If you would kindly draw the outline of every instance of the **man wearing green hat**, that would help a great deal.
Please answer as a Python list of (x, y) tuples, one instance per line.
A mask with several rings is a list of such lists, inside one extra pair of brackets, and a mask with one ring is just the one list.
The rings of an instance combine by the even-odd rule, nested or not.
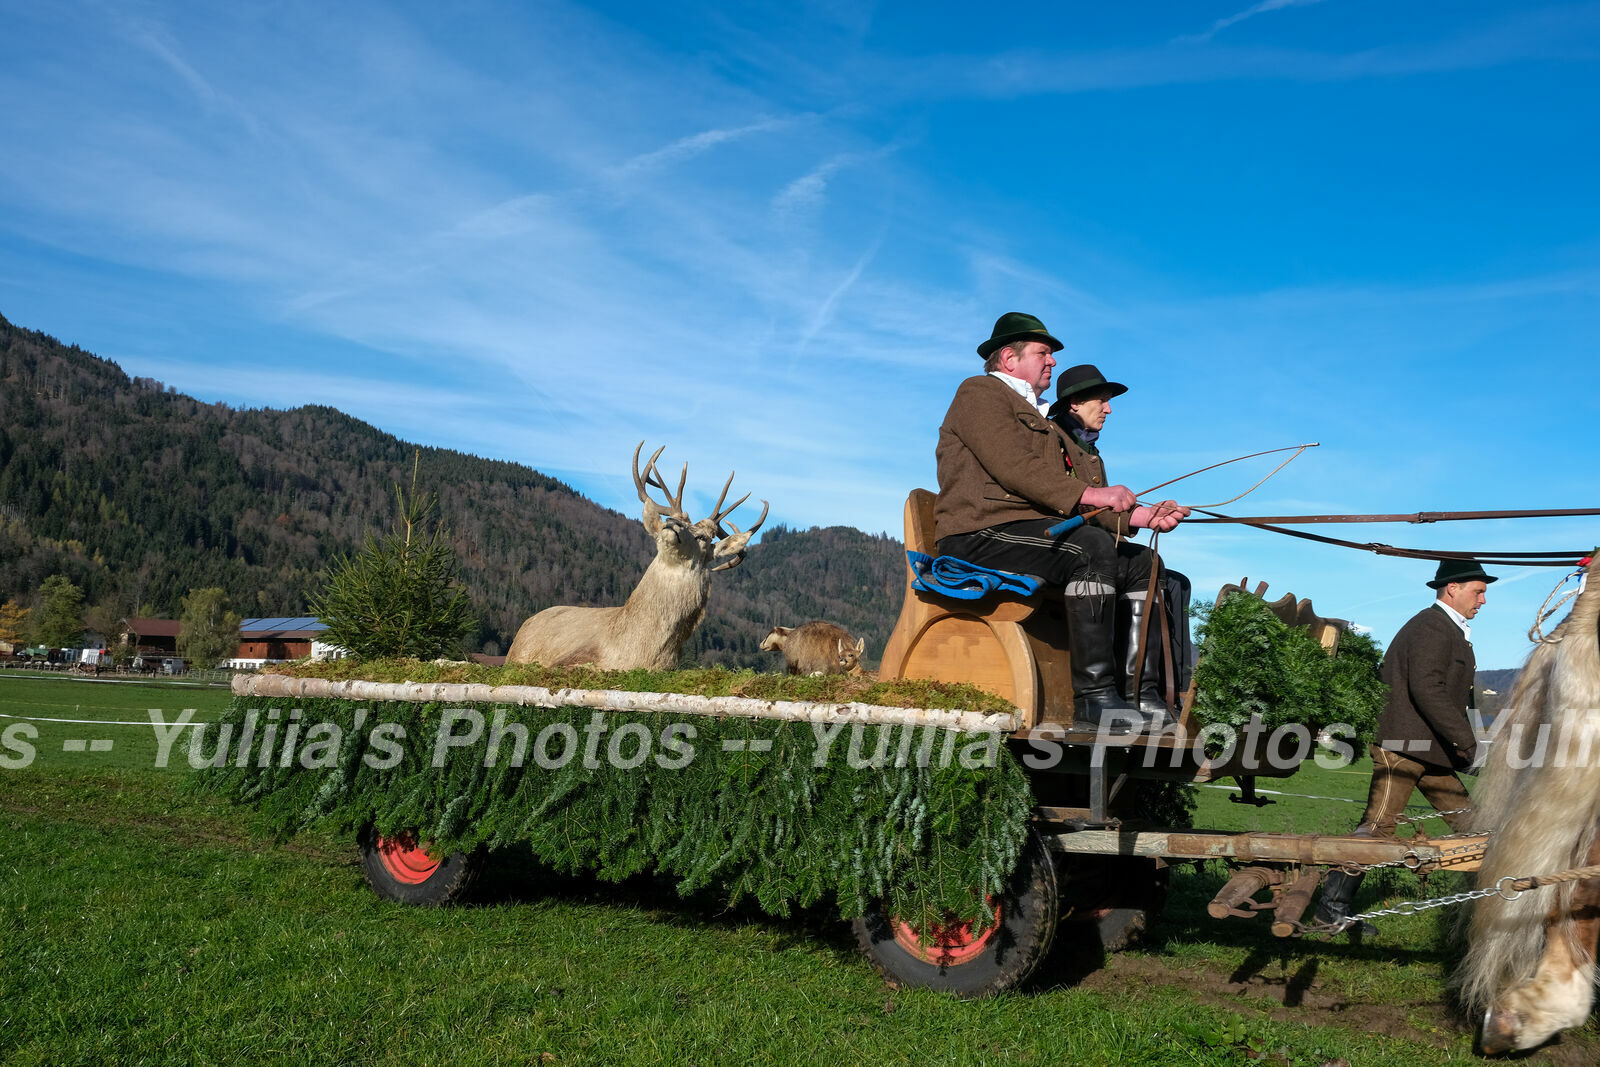
[[(1071, 436), (1044, 398), (1062, 345), (1035, 316), (1013, 311), (998, 318), (990, 338), (977, 346), (986, 373), (962, 381), (941, 426), (937, 451), (939, 494), (934, 508), (940, 553), (992, 568), (1033, 575), (1062, 588), (1068, 620), (1076, 719), (1084, 723), (1119, 722), (1142, 728), (1158, 725), (1166, 707), (1156, 694), (1157, 671), (1145, 672), (1148, 696), (1131, 692), (1132, 654), (1115, 656), (1116, 600), (1146, 589), (1155, 559), (1148, 549), (1120, 540), (1136, 528), (1171, 531), (1188, 512), (1170, 500), (1155, 506), (1140, 505), (1126, 485), (1109, 485), (1097, 452)], [(1096, 436), (1110, 410), (1109, 399), (1127, 390), (1087, 364), (1070, 370), (1057, 401), (1084, 412)], [(1069, 532), (1051, 535), (1049, 529), (1072, 515), (1088, 520)]]
[[(1486, 586), (1496, 580), (1474, 560), (1442, 560), (1428, 586), (1436, 591), (1436, 601), (1406, 623), (1396, 635), (1385, 656), (1380, 676), (1389, 687), (1387, 702), (1379, 720), (1377, 739), (1370, 749), (1374, 764), (1367, 805), (1356, 835), (1394, 836), (1397, 820), (1417, 788), (1438, 812), (1458, 813), (1472, 804), (1457, 772), (1474, 766), (1479, 748), (1466, 710), (1473, 705), (1475, 659), (1470, 640), (1470, 622), (1486, 601)], [(1331, 871), (1315, 917), (1330, 923), (1347, 917), (1362, 875)], [(1444, 815), (1452, 830), (1461, 826), (1463, 813)]]

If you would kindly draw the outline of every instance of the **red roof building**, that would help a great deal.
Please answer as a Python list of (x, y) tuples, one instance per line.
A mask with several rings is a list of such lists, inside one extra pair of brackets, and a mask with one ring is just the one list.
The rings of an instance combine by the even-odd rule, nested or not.
[(175, 655), (177, 651), (177, 640), (181, 625), (178, 620), (151, 618), (127, 618), (122, 621), (120, 637), (121, 644), (137, 653), (147, 653)]

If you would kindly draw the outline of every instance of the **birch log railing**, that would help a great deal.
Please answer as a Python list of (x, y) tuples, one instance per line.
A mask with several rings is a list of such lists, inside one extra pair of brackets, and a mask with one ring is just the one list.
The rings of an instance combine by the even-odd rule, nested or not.
[(716, 718), (746, 718), (829, 724), (929, 727), (965, 732), (1013, 732), (1019, 728), (1018, 716), (1012, 714), (897, 707), (856, 703), (826, 703), (670, 693), (638, 692), (463, 683), (381, 682), (290, 677), (282, 674), (236, 675), (231, 686), (235, 696), (361, 701), (460, 704), (501, 704), (546, 708), (581, 707), (604, 711), (692, 715)]

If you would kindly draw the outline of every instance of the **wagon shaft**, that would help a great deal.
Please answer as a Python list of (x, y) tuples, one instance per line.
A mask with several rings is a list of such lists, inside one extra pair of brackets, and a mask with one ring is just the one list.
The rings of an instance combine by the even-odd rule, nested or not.
[(1046, 836), (1050, 848), (1065, 853), (1136, 856), (1174, 860), (1224, 859), (1255, 863), (1281, 863), (1332, 866), (1402, 863), (1420, 870), (1475, 870), (1487, 835), (1450, 838), (1446, 843), (1410, 839), (1268, 833), (1236, 833), (1216, 831), (1144, 831), (1082, 830)]
[[(1249, 917), (1264, 911), (1273, 911), (1272, 933), (1281, 938), (1301, 933), (1300, 921), (1327, 867), (1391, 865), (1400, 864), (1424, 872), (1445, 869), (1475, 871), (1488, 840), (1488, 834), (1456, 837), (1437, 842), (1416, 838), (1407, 839), (1265, 833), (1233, 833), (1210, 831), (1126, 831), (1088, 829), (1044, 835), (1045, 844), (1053, 851), (1081, 856), (1107, 855), (1158, 858), (1163, 861), (1222, 859), (1252, 864), (1236, 871), (1207, 907), (1212, 918)], [(1254, 899), (1263, 889), (1272, 891), (1268, 902)], [(1051, 822), (1052, 809), (1040, 808), (1038, 813)]]

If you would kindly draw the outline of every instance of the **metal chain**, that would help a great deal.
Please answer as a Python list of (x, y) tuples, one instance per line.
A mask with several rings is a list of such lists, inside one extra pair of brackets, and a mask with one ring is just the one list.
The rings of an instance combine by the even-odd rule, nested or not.
[[(1518, 877), (1509, 875), (1502, 877), (1493, 886), (1420, 901), (1404, 901), (1390, 907), (1375, 909), (1331, 923), (1316, 922), (1299, 924), (1301, 933), (1339, 933), (1353, 925), (1373, 918), (1412, 915), (1426, 911), (1494, 896), (1499, 896), (1508, 901), (1514, 901), (1527, 891), (1547, 886), (1600, 876), (1600, 864), (1569, 869), (1552, 875)], [(1393, 866), (1394, 862), (1367, 867)]]
[[(1355, 923), (1373, 918), (1395, 915), (1399, 916), (1417, 914), (1425, 911), (1498, 895), (1505, 896), (1498, 886), (1483, 889), (1467, 891), (1419, 901), (1404, 901), (1390, 907), (1376, 909), (1349, 917), (1336, 926), (1335, 932)], [(1512, 890), (1508, 900), (1520, 895), (1520, 891)]]
[[(1369, 864), (1347, 863), (1339, 864), (1337, 869), (1353, 875), (1363, 874), (1373, 870), (1402, 867), (1419, 872), (1419, 876), (1425, 878), (1428, 872), (1421, 870), (1427, 861), (1414, 848), (1407, 851), (1400, 859)], [(1459, 833), (1426, 839), (1428, 844), (1433, 845), (1448, 841), (1470, 839), (1473, 844), (1449, 848), (1440, 848), (1437, 861), (1442, 868), (1446, 860), (1459, 856), (1466, 856), (1483, 852), (1487, 846), (1480, 838), (1493, 835), (1485, 833)], [(1460, 812), (1453, 811), (1439, 814), (1456, 814)]]
[(1418, 816), (1397, 815), (1397, 822), (1403, 822), (1413, 824), (1419, 824), (1425, 820), (1463, 814), (1471, 812), (1472, 807), (1458, 809), (1447, 811), (1437, 811)]
[(1414, 870), (1418, 868), (1422, 861), (1420, 856), (1413, 850), (1408, 850), (1406, 854), (1400, 859), (1369, 864), (1361, 864), (1350, 862), (1338, 865), (1338, 869), (1348, 874), (1355, 875), (1365, 874), (1370, 871), (1388, 868), (1403, 867)]
[(1338, 934), (1352, 926), (1367, 920), (1389, 916), (1404, 916), (1417, 914), (1430, 910), (1499, 895), (1513, 901), (1522, 891), (1515, 889), (1507, 890), (1512, 895), (1506, 896), (1498, 885), (1494, 887), (1461, 892), (1419, 901), (1404, 901), (1390, 907), (1374, 909), (1333, 922), (1299, 923), (1299, 932), (1303, 934)]

